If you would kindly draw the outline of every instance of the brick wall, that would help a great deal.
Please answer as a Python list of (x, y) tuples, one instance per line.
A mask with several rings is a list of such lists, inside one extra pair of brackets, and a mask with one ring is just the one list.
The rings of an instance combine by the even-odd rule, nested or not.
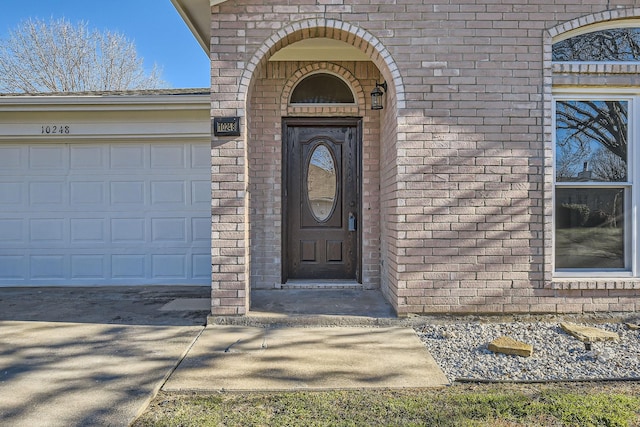
[[(247, 139), (213, 140), (213, 312), (222, 314), (246, 312), (249, 286), (278, 285), (281, 247), (280, 165), (281, 119), (287, 109), (281, 96), (298, 72), (312, 63), (268, 63), (268, 58), (282, 47), (309, 37), (331, 37), (353, 45), (371, 57), (373, 70), (346, 63), (336, 64), (353, 74), (367, 96), (377, 78), (390, 84), (383, 112), (373, 112), (360, 103), (358, 113), (364, 117), (364, 211), (373, 210), (364, 221), (364, 267), (368, 284), (380, 287), (401, 316), (408, 313), (505, 312), (563, 312), (637, 310), (640, 285), (632, 281), (561, 284), (552, 280), (550, 262), (552, 156), (550, 120), (551, 84), (580, 82), (584, 77), (566, 70), (554, 70), (548, 59), (552, 35), (597, 20), (640, 15), (634, 0), (619, 0), (613, 7), (607, 0), (575, 0), (501, 1), (436, 1), (358, 2), (302, 0), (286, 5), (268, 1), (234, 0), (212, 7), (212, 115), (243, 115)], [(637, 78), (633, 73), (608, 77), (607, 84)], [(297, 111), (298, 114), (342, 114), (336, 111)]]

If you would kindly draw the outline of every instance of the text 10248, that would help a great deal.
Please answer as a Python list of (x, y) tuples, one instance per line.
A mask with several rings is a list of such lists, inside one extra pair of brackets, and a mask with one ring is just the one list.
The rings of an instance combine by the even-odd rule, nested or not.
[(41, 126), (41, 134), (70, 134), (70, 126), (68, 125), (45, 125)]

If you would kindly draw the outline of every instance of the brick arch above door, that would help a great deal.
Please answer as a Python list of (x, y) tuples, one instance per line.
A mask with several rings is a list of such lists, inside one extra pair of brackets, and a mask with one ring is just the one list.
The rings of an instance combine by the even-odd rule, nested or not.
[(263, 63), (267, 61), (279, 50), (298, 41), (309, 38), (325, 37), (342, 41), (355, 47), (366, 53), (379, 70), (393, 93), (397, 109), (405, 109), (405, 92), (403, 80), (400, 71), (391, 54), (384, 46), (382, 42), (372, 34), (365, 30), (352, 24), (337, 20), (320, 18), (296, 22), (284, 27), (269, 37), (256, 51), (249, 61), (245, 64), (238, 88), (238, 101), (246, 104), (248, 94), (257, 70), (261, 69)]

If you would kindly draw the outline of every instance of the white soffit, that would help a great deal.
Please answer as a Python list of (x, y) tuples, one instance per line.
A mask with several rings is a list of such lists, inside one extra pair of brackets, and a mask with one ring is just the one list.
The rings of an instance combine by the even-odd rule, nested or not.
[(224, 2), (226, 0), (170, 0), (207, 55), (209, 56), (211, 35), (211, 7)]
[(287, 46), (274, 54), (269, 60), (272, 61), (316, 61), (320, 60), (325, 61), (369, 61), (371, 60), (365, 53), (350, 45), (344, 42), (337, 40), (325, 38), (312, 38), (299, 41)]

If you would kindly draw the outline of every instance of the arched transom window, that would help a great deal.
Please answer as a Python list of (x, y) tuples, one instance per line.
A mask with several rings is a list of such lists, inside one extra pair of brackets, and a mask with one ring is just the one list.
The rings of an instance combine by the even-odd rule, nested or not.
[(316, 73), (308, 76), (301, 80), (293, 90), (290, 100), (290, 104), (346, 104), (353, 105), (355, 101), (353, 93), (347, 83), (339, 77), (328, 73)]
[(612, 28), (602, 29), (577, 35), (554, 43), (552, 49), (552, 61), (557, 62), (629, 62), (640, 61), (640, 23), (632, 27)]

